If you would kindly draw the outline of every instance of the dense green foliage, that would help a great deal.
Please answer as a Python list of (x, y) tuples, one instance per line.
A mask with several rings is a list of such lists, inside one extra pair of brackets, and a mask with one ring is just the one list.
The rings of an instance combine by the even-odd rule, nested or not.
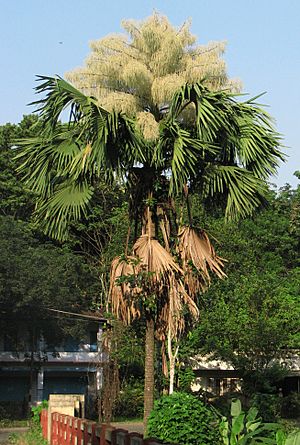
[(125, 419), (140, 418), (140, 420), (143, 416), (144, 400), (144, 386), (143, 381), (140, 376), (140, 379), (129, 380), (124, 378), (120, 391), (119, 395), (115, 403), (113, 414), (116, 419), (120, 419), (125, 418)]
[(29, 188), (24, 185), (16, 171), (19, 164), (14, 158), (16, 154), (15, 143), (18, 138), (31, 137), (38, 133), (40, 129), (40, 124), (36, 116), (31, 115), (29, 116), (24, 116), (22, 121), (18, 125), (9, 123), (0, 127), (0, 211), (0, 215), (7, 216), (12, 216), (16, 218), (29, 219), (34, 207), (34, 195)]
[(177, 443), (183, 445), (217, 445), (220, 439), (217, 426), (217, 421), (209, 408), (205, 406), (202, 402), (193, 396), (183, 393), (174, 393), (170, 396), (166, 396), (155, 402), (154, 409), (150, 415), (147, 426), (147, 436), (156, 438), (169, 443)]
[(16, 342), (15, 349), (20, 350), (25, 346), (21, 343), (26, 339), (14, 337), (16, 319), (22, 324), (29, 324), (34, 345), (38, 334), (42, 331), (50, 344), (58, 340), (62, 334), (61, 326), (66, 325), (65, 321), (60, 325), (54, 314), (46, 309), (67, 310), (73, 312), (88, 310), (96, 296), (97, 286), (95, 278), (81, 257), (76, 255), (68, 249), (56, 246), (49, 242), (42, 242), (33, 235), (27, 222), (17, 221), (11, 217), (1, 217), (0, 218), (0, 239), (2, 254), (0, 258), (0, 326), (6, 329), (6, 335), (12, 335)]
[(300, 307), (299, 302), (300, 285), (299, 250), (299, 238), (295, 221), (298, 217), (297, 206), (300, 202), (298, 189), (294, 191), (284, 187), (277, 196), (270, 193), (270, 207), (262, 211), (253, 219), (227, 224), (217, 215), (213, 217), (200, 211), (194, 216), (195, 221), (202, 220), (212, 236), (218, 239), (218, 250), (221, 256), (227, 260), (226, 268), (227, 278), (221, 281), (215, 279), (208, 291), (200, 296), (201, 314), (201, 321), (189, 335), (186, 344), (186, 354), (197, 353), (210, 353), (233, 364), (237, 368), (251, 371), (264, 369), (269, 366), (272, 360), (282, 356), (287, 348), (296, 348), (299, 344)]

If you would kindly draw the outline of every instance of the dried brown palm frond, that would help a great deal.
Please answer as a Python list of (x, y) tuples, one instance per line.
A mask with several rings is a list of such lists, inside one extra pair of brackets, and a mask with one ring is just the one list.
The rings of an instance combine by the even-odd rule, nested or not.
[(173, 280), (170, 287), (169, 292), (169, 315), (168, 324), (172, 339), (173, 338), (177, 338), (178, 334), (182, 333), (184, 331), (185, 325), (184, 309), (188, 309), (187, 310), (193, 319), (197, 319), (199, 315), (199, 311), (195, 302), (189, 295), (186, 290), (182, 281), (180, 280)]
[(141, 288), (130, 286), (129, 282), (125, 280), (118, 282), (122, 277), (135, 277), (139, 271), (139, 268), (137, 258), (131, 256), (123, 258), (117, 257), (112, 261), (110, 275), (110, 284), (109, 295), (112, 306), (112, 312), (125, 323), (130, 324), (131, 320), (140, 317), (140, 311), (138, 303), (138, 297), (141, 292)]
[(139, 258), (146, 271), (150, 273), (152, 281), (156, 283), (167, 284), (171, 276), (175, 276), (176, 272), (182, 274), (183, 272), (172, 256), (157, 240), (152, 238), (146, 233), (138, 238), (133, 247), (133, 252), (136, 257)]
[(163, 306), (160, 308), (159, 315), (157, 322), (157, 338), (162, 341), (166, 341), (166, 333), (170, 332), (172, 338), (177, 338), (184, 331), (185, 325), (185, 318), (184, 311), (187, 310), (193, 319), (197, 319), (199, 315), (199, 311), (196, 304), (186, 291), (182, 279), (171, 278), (168, 288), (166, 290), (166, 297), (164, 300)]
[[(184, 226), (179, 231), (178, 237), (179, 241), (178, 248), (178, 252), (182, 260), (184, 270), (186, 271), (186, 276), (185, 281), (190, 294), (193, 295), (199, 291), (204, 291), (208, 286), (210, 282), (210, 272), (214, 273), (219, 278), (224, 278), (226, 275), (223, 270), (224, 264), (224, 260), (217, 255), (206, 232), (202, 230)], [(197, 274), (194, 273), (193, 268), (196, 268)]]
[(171, 231), (170, 222), (166, 212), (164, 208), (160, 205), (158, 206), (157, 207), (157, 215), (159, 219), (159, 224), (163, 238), (164, 242), (165, 248), (169, 253), (170, 251), (170, 243), (169, 245)]

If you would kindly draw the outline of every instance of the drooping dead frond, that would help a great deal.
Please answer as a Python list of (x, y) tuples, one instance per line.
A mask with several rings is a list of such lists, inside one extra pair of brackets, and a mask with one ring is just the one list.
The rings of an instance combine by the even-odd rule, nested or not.
[(179, 278), (171, 277), (167, 291), (167, 298), (162, 298), (163, 303), (161, 309), (160, 307), (159, 316), (157, 322), (157, 338), (161, 341), (165, 341), (167, 332), (170, 334), (172, 339), (177, 339), (184, 330), (186, 323), (186, 314), (189, 313), (190, 317), (195, 320), (199, 318), (199, 311), (195, 302), (188, 294), (184, 286), (183, 277)]
[(136, 242), (133, 248), (134, 255), (140, 259), (141, 264), (150, 275), (149, 280), (153, 283), (155, 291), (159, 293), (159, 309), (157, 313), (157, 336), (160, 340), (164, 340), (164, 337), (167, 330), (171, 332), (172, 338), (177, 338), (180, 333), (184, 331), (185, 321), (184, 311), (188, 312), (195, 320), (199, 314), (196, 304), (186, 291), (184, 284), (184, 271), (175, 261), (174, 257), (156, 240), (146, 235), (142, 235)]
[(180, 334), (184, 331), (185, 325), (185, 318), (183, 314), (185, 309), (190, 314), (193, 319), (197, 319), (199, 315), (199, 311), (195, 302), (188, 294), (181, 280), (175, 280), (169, 284), (171, 284), (170, 288), (169, 317), (168, 323), (170, 332), (172, 338), (177, 338), (178, 334)]
[(138, 303), (138, 297), (141, 291), (141, 289), (135, 286), (131, 286), (129, 278), (134, 278), (137, 274), (139, 270), (136, 257), (129, 256), (125, 258), (117, 257), (112, 261), (110, 275), (110, 285), (109, 294), (112, 306), (112, 312), (125, 323), (130, 324), (131, 320), (140, 317), (140, 311)]
[(224, 264), (224, 260), (217, 255), (213, 247), (207, 234), (204, 230), (200, 230), (185, 226), (180, 229), (178, 236), (179, 241), (178, 248), (178, 252), (182, 260), (184, 270), (187, 271), (185, 280), (190, 294), (193, 295), (199, 291), (204, 291), (208, 286), (210, 282), (210, 271), (219, 278), (224, 278), (226, 275), (223, 270)]
[(157, 240), (152, 238), (147, 234), (140, 236), (133, 246), (134, 255), (140, 259), (141, 263), (145, 267), (146, 271), (150, 273), (154, 282), (158, 282), (161, 280), (167, 279), (177, 273), (183, 273), (183, 272), (170, 253), (166, 251), (163, 247)]
[(171, 232), (170, 221), (165, 210), (162, 206), (157, 206), (157, 215), (159, 219), (159, 224), (163, 238), (165, 246), (165, 248), (169, 253), (170, 251), (170, 238)]

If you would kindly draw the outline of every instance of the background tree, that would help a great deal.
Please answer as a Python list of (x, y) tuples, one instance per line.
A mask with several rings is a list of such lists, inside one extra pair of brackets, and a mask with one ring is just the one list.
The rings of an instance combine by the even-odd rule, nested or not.
[(14, 158), (16, 154), (14, 144), (16, 139), (33, 136), (38, 134), (40, 128), (37, 116), (33, 115), (24, 116), (20, 124), (7, 124), (0, 127), (0, 194), (1, 198), (0, 205), (0, 214), (4, 216), (11, 216), (18, 219), (29, 220), (34, 207), (34, 197), (31, 191), (26, 188), (25, 184), (20, 181), (16, 172), (18, 165)]
[[(114, 109), (110, 112), (101, 106), (96, 98), (84, 95), (62, 79), (43, 77), (36, 91), (46, 93), (46, 97), (37, 102), (43, 122), (43, 131), (39, 137), (22, 141), (23, 150), (20, 157), (27, 182), (40, 196), (36, 215), (50, 235), (60, 239), (66, 238), (70, 221), (77, 220), (86, 213), (94, 193), (94, 183), (100, 178), (110, 184), (114, 179), (128, 191), (129, 214), (134, 226), (132, 256), (125, 247), (125, 256), (112, 262), (111, 293), (113, 311), (125, 321), (129, 322), (142, 314), (146, 320), (145, 377), (145, 420), (153, 405), (154, 330), (163, 341), (169, 331), (174, 339), (185, 326), (184, 307), (195, 318), (198, 314), (195, 298), (210, 282), (209, 270), (222, 277), (222, 262), (216, 254), (205, 231), (191, 227), (191, 217), (185, 227), (182, 223), (181, 212), (185, 205), (190, 216), (187, 184), (205, 200), (213, 198), (223, 205), (227, 218), (249, 215), (265, 201), (265, 177), (274, 172), (282, 156), (279, 149), (279, 140), (267, 114), (251, 101), (238, 103), (228, 91), (213, 92), (201, 83), (183, 85), (169, 102), (167, 96), (154, 98), (154, 103), (144, 103), (142, 117), (137, 110), (134, 119)], [(156, 16), (131, 30), (132, 41), (125, 46), (131, 55), (141, 44), (141, 37), (151, 57), (150, 70), (163, 74), (166, 52), (165, 39), (162, 33), (166, 28), (166, 20)], [(189, 43), (185, 27), (177, 33), (170, 33), (168, 54), (178, 47), (178, 41)], [(71, 106), (70, 120), (67, 125), (59, 123), (60, 112)], [(186, 54), (180, 49), (180, 55), (184, 60)], [(170, 58), (171, 74), (175, 70)], [(106, 51), (108, 59), (111, 51)]]
[[(62, 335), (67, 333), (68, 329), (64, 331), (63, 326), (47, 309), (60, 309), (74, 312), (87, 311), (91, 306), (98, 289), (96, 279), (82, 259), (66, 248), (62, 248), (49, 243), (41, 243), (32, 233), (26, 222), (17, 221), (10, 217), (1, 217), (0, 218), (0, 236), (2, 253), (0, 261), (0, 323), (3, 331), (16, 338), (16, 323), (26, 325), (32, 332), (32, 336), (37, 340), (42, 333), (49, 345), (60, 344)], [(13, 346), (21, 351), (24, 346), (20, 340)], [(78, 334), (78, 325), (72, 332)], [(31, 346), (35, 347), (35, 340)]]
[[(282, 384), (282, 379), (289, 367), (290, 358), (299, 344), (299, 237), (294, 231), (293, 218), (293, 210), (297, 201), (298, 189), (292, 190), (290, 186), (285, 186), (279, 192), (269, 191), (269, 207), (261, 211), (252, 219), (224, 224), (222, 219), (216, 212), (213, 216), (194, 204), (194, 218), (196, 222), (200, 220), (213, 236), (217, 236), (220, 254), (228, 259), (227, 271), (228, 275), (227, 279), (222, 281), (213, 280), (211, 287), (202, 297), (200, 306), (201, 322), (195, 326), (181, 346), (180, 361), (186, 364), (186, 372), (189, 377), (190, 357), (209, 354), (211, 358), (216, 358), (230, 363), (243, 377), (243, 392), (248, 398), (260, 393), (267, 399), (263, 409), (266, 415), (273, 414), (266, 408), (271, 406), (270, 394), (278, 395), (278, 389)], [(182, 369), (179, 373), (179, 380), (186, 377)], [(274, 407), (278, 410), (278, 402)]]

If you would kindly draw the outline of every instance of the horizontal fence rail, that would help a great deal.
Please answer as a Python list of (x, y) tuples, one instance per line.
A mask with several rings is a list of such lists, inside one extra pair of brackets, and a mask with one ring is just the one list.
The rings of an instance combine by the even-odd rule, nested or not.
[(109, 424), (99, 424), (95, 422), (58, 413), (51, 413), (51, 437), (48, 437), (48, 412), (45, 408), (41, 414), (41, 426), (44, 438), (47, 439), (50, 445), (161, 445), (162, 443), (155, 439), (148, 438), (144, 439), (142, 434), (135, 432), (129, 432), (124, 429), (114, 427)]

